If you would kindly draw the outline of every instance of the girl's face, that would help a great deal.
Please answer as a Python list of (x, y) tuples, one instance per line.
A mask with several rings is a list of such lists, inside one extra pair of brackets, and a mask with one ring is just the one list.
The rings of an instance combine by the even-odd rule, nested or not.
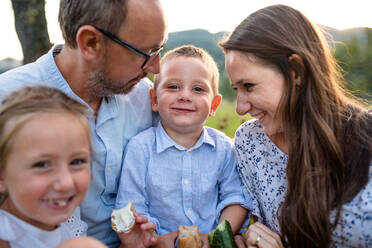
[(281, 73), (267, 65), (263, 65), (252, 55), (233, 50), (226, 53), (226, 70), (229, 76), (232, 85), (237, 91), (237, 103), (236, 112), (240, 115), (244, 115), (248, 113), (259, 121), (262, 125), (266, 134), (270, 136), (282, 132), (282, 125), (277, 115), (277, 110), (282, 96), (285, 89), (285, 79)]
[(70, 114), (60, 113), (45, 113), (29, 120), (16, 134), (12, 141), (12, 149), (6, 161), (5, 167), (0, 173), (0, 184), (9, 193), (1, 208), (30, 224), (45, 230), (51, 230), (71, 216), (74, 210), (82, 201), (87, 191), (90, 180), (90, 141), (85, 129), (79, 120)]

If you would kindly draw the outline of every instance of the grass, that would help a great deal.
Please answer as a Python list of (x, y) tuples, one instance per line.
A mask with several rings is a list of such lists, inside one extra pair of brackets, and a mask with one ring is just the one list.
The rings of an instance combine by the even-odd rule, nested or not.
[(223, 101), (217, 110), (216, 115), (213, 117), (209, 117), (206, 122), (206, 125), (217, 129), (223, 132), (228, 136), (232, 138), (234, 137), (236, 129), (243, 123), (251, 118), (249, 115), (241, 116), (238, 115), (235, 110), (235, 102), (231, 102), (226, 100), (227, 101)]

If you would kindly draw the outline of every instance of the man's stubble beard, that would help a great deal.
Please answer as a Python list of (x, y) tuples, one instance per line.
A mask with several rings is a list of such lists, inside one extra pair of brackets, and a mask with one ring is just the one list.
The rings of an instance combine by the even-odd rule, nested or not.
[(101, 98), (101, 97), (110, 96), (117, 94), (127, 94), (132, 91), (135, 86), (138, 84), (133, 82), (139, 80), (147, 75), (144, 73), (136, 78), (133, 79), (128, 82), (121, 81), (117, 81), (110, 79), (107, 75), (105, 68), (106, 62), (106, 58), (103, 58), (103, 63), (102, 67), (96, 69), (96, 70), (89, 72), (87, 81), (86, 82), (86, 86), (90, 96)]

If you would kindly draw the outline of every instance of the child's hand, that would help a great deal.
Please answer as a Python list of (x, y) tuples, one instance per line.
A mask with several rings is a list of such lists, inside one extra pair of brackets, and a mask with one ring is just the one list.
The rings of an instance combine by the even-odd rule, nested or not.
[(159, 236), (158, 235), (158, 240), (155, 246), (152, 247), (157, 248), (173, 248), (175, 247), (175, 243), (178, 235), (178, 230), (176, 230), (170, 233)]
[(209, 248), (210, 246), (209, 247), (208, 233), (201, 233), (200, 236), (201, 239), (203, 244), (202, 247), (203, 248)]
[(137, 213), (134, 213), (136, 223), (133, 228), (129, 233), (123, 234), (118, 233), (120, 239), (122, 243), (121, 248), (127, 247), (130, 248), (134, 247), (137, 248), (146, 248), (156, 244), (158, 235), (155, 233), (156, 225), (154, 222), (148, 222), (148, 218)]

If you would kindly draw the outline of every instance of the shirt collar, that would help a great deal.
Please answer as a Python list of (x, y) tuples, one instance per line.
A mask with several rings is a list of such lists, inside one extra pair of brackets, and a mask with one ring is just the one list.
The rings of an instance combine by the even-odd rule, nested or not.
[[(60, 89), (66, 93), (71, 97), (78, 100), (84, 104), (89, 108), (90, 114), (92, 116), (94, 115), (93, 111), (87, 103), (73, 92), (68, 83), (63, 77), (58, 68), (55, 62), (54, 57), (58, 55), (63, 49), (64, 45), (55, 45), (49, 52), (48, 58), (51, 62), (46, 64), (50, 65), (52, 68), (48, 71), (56, 73), (61, 80), (55, 80), (58, 87)], [(98, 111), (97, 126), (101, 125), (105, 122), (109, 120), (118, 116), (119, 112), (118, 102), (116, 98), (119, 97), (116, 95), (107, 96), (103, 97), (100, 107)]]
[(208, 132), (208, 129), (205, 127), (203, 127), (202, 133), (200, 137), (194, 146), (189, 149), (179, 145), (172, 140), (168, 135), (162, 126), (161, 121), (159, 121), (158, 125), (157, 125), (155, 134), (156, 140), (156, 153), (160, 153), (171, 147), (175, 147), (177, 149), (181, 151), (191, 151), (196, 149), (203, 145), (204, 143), (210, 145), (212, 148), (212, 150), (215, 150), (215, 142)]

